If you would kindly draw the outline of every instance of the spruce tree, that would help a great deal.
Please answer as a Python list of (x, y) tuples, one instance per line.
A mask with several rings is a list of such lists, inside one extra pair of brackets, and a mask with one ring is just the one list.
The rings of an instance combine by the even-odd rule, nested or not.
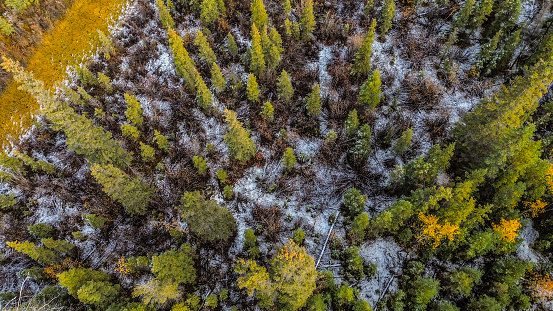
[(100, 165), (96, 164), (91, 167), (91, 174), (103, 187), (103, 191), (113, 199), (120, 202), (128, 213), (132, 215), (144, 215), (146, 212), (146, 208), (151, 196), (153, 193), (153, 189), (139, 180), (138, 178), (131, 178), (123, 171), (111, 165)]
[(291, 80), (288, 74), (285, 70), (283, 70), (277, 82), (278, 98), (287, 102), (289, 102), (293, 96), (294, 90), (292, 86)]
[(225, 117), (229, 130), (224, 136), (224, 142), (228, 145), (231, 156), (237, 160), (243, 163), (247, 162), (254, 156), (256, 152), (256, 148), (254, 142), (250, 137), (250, 133), (245, 129), (243, 127), (241, 122), (237, 120), (237, 117), (235, 112), (231, 110), (225, 109)]
[(238, 47), (235, 41), (235, 39), (233, 35), (229, 32), (229, 33), (227, 36), (227, 42), (228, 52), (229, 52), (231, 56), (236, 56), (238, 53)]
[(196, 77), (196, 70), (194, 61), (191, 59), (187, 51), (184, 46), (182, 39), (173, 29), (168, 30), (169, 44), (173, 53), (173, 57), (176, 69), (177, 74), (184, 79), (188, 89), (191, 91), (195, 91)]
[(125, 100), (127, 105), (127, 109), (125, 113), (127, 120), (132, 124), (137, 125), (139, 126), (143, 124), (143, 120), (142, 111), (141, 105), (137, 98), (133, 96), (128, 94), (124, 94)]
[(348, 115), (348, 117), (345, 123), (345, 131), (347, 136), (353, 136), (357, 133), (359, 125), (358, 114), (357, 116), (357, 112), (354, 108)]
[(475, 29), (483, 25), (490, 15), (492, 13), (494, 2), (493, 0), (479, 0), (472, 10), (471, 17), (467, 23), (466, 28), (471, 29)]
[(284, 154), (283, 160), (283, 164), (285, 168), (285, 170), (289, 172), (289, 171), (293, 170), (294, 167), (296, 163), (296, 158), (295, 156), (292, 148), (287, 148)]
[(197, 91), (196, 96), (196, 101), (197, 99), (199, 105), (203, 110), (207, 110), (211, 108), (213, 103), (213, 96), (207, 87), (205, 83), (202, 78), (198, 72), (196, 72), (196, 89)]
[(393, 148), (393, 152), (398, 155), (399, 155), (405, 152), (411, 144), (412, 136), (413, 132), (412, 128), (409, 128), (409, 129), (402, 133), (402, 135), (397, 139)]
[(381, 88), (380, 74), (378, 69), (371, 74), (366, 81), (362, 86), (359, 96), (360, 101), (369, 108), (372, 109), (376, 107), (380, 102), (381, 92)]
[(456, 15), (452, 25), (452, 28), (466, 28), (468, 24), (469, 20), (470, 17), (474, 7), (476, 0), (467, 0), (463, 5), (460, 11)]
[(394, 0), (384, 0), (380, 21), (380, 32), (382, 36), (385, 36), (391, 28), (392, 26), (392, 20), (395, 14), (395, 4)]
[(203, 0), (201, 4), (201, 10), (200, 15), (202, 22), (209, 26), (210, 25), (211, 25), (216, 21), (217, 21), (220, 16), (220, 14), (218, 6), (218, 1), (216, 0)]
[(252, 20), (252, 26), (254, 25), (259, 29), (263, 29), (267, 24), (268, 17), (263, 2), (263, 0), (252, 0), (251, 4)]
[(357, 164), (361, 164), (368, 160), (371, 150), (371, 146), (370, 142), (371, 138), (371, 129), (368, 124), (364, 124), (359, 128), (354, 145), (350, 150), (350, 153), (354, 162)]
[(252, 40), (251, 56), (250, 67), (250, 71), (254, 74), (259, 77), (264, 73), (266, 68), (265, 63), (262, 45), (261, 37), (257, 27), (253, 23), (251, 32)]
[(356, 52), (354, 62), (352, 66), (352, 74), (355, 75), (361, 76), (369, 74), (371, 67), (371, 63), (372, 45), (374, 40), (375, 34), (376, 20), (373, 20), (369, 29), (363, 40), (361, 45), (358, 51)]
[(309, 116), (316, 117), (320, 116), (321, 110), (320, 85), (317, 82), (313, 87), (311, 92), (306, 100), (306, 105), (307, 111)]
[(473, 64), (472, 69), (476, 74), (485, 73), (487, 69), (491, 64), (495, 63), (495, 53), (494, 53), (497, 49), (500, 37), (502, 34), (502, 30), (499, 30), (494, 36), (491, 40), (482, 46), (477, 56), (477, 61)]
[(212, 84), (216, 90), (219, 93), (224, 91), (226, 86), (226, 81), (224, 77), (219, 66), (214, 62), (212, 65), (211, 74), (211, 80)]
[(366, 0), (364, 5), (363, 12), (364, 15), (367, 16), (374, 10), (374, 0)]
[(175, 23), (171, 16), (169, 11), (166, 6), (163, 0), (156, 0), (156, 5), (158, 9), (159, 13), (159, 17), (163, 27), (168, 30), (173, 28), (175, 24)]
[(4, 18), (0, 16), (0, 33), (1, 35), (6, 37), (9, 36), (15, 32), (15, 31), (10, 23)]
[(301, 33), (301, 37), (304, 39), (310, 39), (316, 24), (314, 15), (313, 10), (313, 0), (305, 0), (303, 10), (300, 17)]
[(140, 131), (134, 126), (127, 123), (125, 123), (121, 125), (121, 127), (122, 135), (134, 141), (137, 141), (140, 136)]
[(283, 11), (285, 15), (286, 16), (290, 14), (291, 14), (292, 11), (291, 0), (284, 0), (282, 5)]
[(211, 64), (215, 62), (216, 61), (216, 57), (214, 52), (211, 48), (207, 39), (204, 34), (200, 31), (198, 30), (196, 33), (195, 43), (199, 48), (199, 57), (205, 61), (209, 64)]
[(271, 70), (275, 69), (278, 65), (281, 57), (279, 48), (276, 45), (269, 37), (267, 27), (266, 25), (260, 33), (262, 46), (264, 57), (265, 62), (268, 68)]
[(271, 27), (270, 34), (269, 32), (269, 37), (272, 42), (277, 48), (280, 54), (281, 53), (284, 51), (282, 44), (282, 39), (280, 34), (275, 27)]
[(268, 122), (272, 122), (274, 117), (274, 109), (272, 105), (269, 101), (267, 101), (263, 104), (261, 114), (266, 121)]
[(248, 79), (247, 90), (247, 95), (248, 99), (255, 102), (259, 100), (259, 96), (260, 90), (259, 92), (258, 84), (254, 75), (250, 74)]

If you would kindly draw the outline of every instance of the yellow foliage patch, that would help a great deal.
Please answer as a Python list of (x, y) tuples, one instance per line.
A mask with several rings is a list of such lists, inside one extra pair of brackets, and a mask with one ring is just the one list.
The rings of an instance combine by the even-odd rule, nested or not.
[[(102, 44), (97, 29), (108, 34), (108, 28), (121, 13), (128, 0), (105, 0), (101, 1), (89, 0), (76, 0), (71, 7), (50, 33), (45, 36), (42, 45), (38, 46), (29, 61), (26, 70), (32, 71), (37, 79), (43, 81), (47, 88), (52, 88), (56, 83), (64, 78), (67, 66), (74, 66), (83, 62), (91, 51), (95, 51)], [(0, 96), (0, 144), (4, 145), (10, 139), (16, 139), (32, 122), (31, 116), (39, 108), (36, 100), (25, 92), (18, 90), (19, 83), (12, 81)]]
[(515, 242), (515, 239), (518, 235), (517, 231), (521, 228), (521, 225), (519, 219), (508, 220), (502, 219), (501, 220), (499, 225), (493, 224), (492, 223), (493, 230), (501, 233), (501, 235), (502, 239), (508, 242)]
[(549, 204), (538, 199), (536, 202), (524, 202), (526, 209), (527, 213), (533, 217), (535, 218), (536, 217), (540, 214), (544, 212), (545, 212), (545, 207)]
[(419, 212), (418, 218), (422, 223), (422, 229), (420, 233), (415, 236), (419, 241), (422, 245), (431, 244), (433, 248), (435, 248), (440, 245), (442, 240), (446, 237), (449, 241), (453, 241), (455, 235), (459, 234), (459, 225), (453, 225), (446, 221), (443, 225), (439, 224), (438, 223), (439, 218), (433, 215), (425, 215), (421, 212)]

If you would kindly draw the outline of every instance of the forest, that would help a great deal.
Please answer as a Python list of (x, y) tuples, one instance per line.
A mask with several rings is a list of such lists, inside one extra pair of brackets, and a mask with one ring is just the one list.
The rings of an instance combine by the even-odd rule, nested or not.
[(0, 310), (55, 310), (164, 311), (253, 310), (452, 311), (553, 310), (553, 0), (0, 0)]

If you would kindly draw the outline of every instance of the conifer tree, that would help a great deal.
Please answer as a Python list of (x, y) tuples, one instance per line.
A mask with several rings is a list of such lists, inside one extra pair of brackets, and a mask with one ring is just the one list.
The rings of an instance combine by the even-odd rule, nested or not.
[(266, 25), (260, 33), (264, 58), (267, 67), (271, 70), (275, 69), (278, 65), (281, 57), (279, 48), (273, 42), (269, 37), (267, 31), (267, 27)]
[(226, 81), (223, 75), (219, 66), (214, 62), (212, 65), (211, 74), (211, 80), (212, 84), (216, 90), (219, 93), (224, 91), (226, 87)]
[(479, 74), (484, 70), (489, 68), (488, 66), (494, 67), (492, 63), (495, 63), (494, 55), (495, 57), (495, 52), (498, 46), (500, 36), (502, 35), (502, 30), (499, 30), (490, 41), (482, 46), (480, 51), (477, 56), (477, 60), (473, 66), (474, 71)]
[(354, 162), (358, 164), (364, 163), (368, 158), (370, 154), (371, 148), (370, 139), (371, 141), (371, 129), (368, 124), (364, 124), (359, 128), (354, 146), (350, 150)]
[(312, 91), (309, 95), (306, 100), (306, 105), (307, 111), (309, 116), (316, 117), (320, 116), (321, 110), (321, 103), (320, 92), (320, 88), (318, 83), (317, 83), (313, 86)]
[(140, 103), (137, 98), (133, 96), (128, 94), (124, 94), (125, 100), (127, 105), (127, 109), (125, 113), (126, 116), (128, 121), (133, 124), (138, 126), (142, 125), (143, 121), (141, 104)]
[(392, 27), (392, 20), (395, 14), (395, 4), (394, 0), (384, 0), (381, 17), (380, 20), (380, 32), (384, 37)]
[(282, 39), (280, 34), (276, 28), (272, 26), (269, 35), (269, 37), (272, 42), (277, 48), (280, 54), (281, 53), (284, 51), (282, 44)]
[(110, 56), (116, 52), (116, 51), (115, 47), (114, 47), (112, 42), (109, 37), (104, 34), (105, 33), (100, 30), (98, 30), (99, 37), (101, 44), (100, 49), (107, 61), (108, 60), (112, 57)]
[(460, 11), (456, 15), (452, 25), (452, 28), (466, 28), (467, 25), (475, 4), (476, 0), (467, 0), (463, 5)]
[(362, 86), (359, 96), (360, 101), (369, 108), (372, 109), (376, 107), (380, 103), (381, 91), (380, 86), (381, 88), (380, 74), (378, 69), (371, 74), (366, 81)]
[(301, 36), (304, 39), (310, 39), (311, 37), (316, 24), (314, 15), (313, 10), (313, 0), (305, 0), (304, 5), (304, 7), (300, 17), (301, 31), (302, 29)]
[(1, 35), (6, 37), (9, 36), (15, 32), (15, 31), (10, 23), (4, 18), (0, 16), (0, 33)]
[(263, 2), (263, 0), (252, 0), (251, 4), (252, 20), (252, 28), (254, 24), (258, 29), (263, 29), (267, 24), (268, 17)]
[(159, 17), (163, 27), (168, 30), (173, 28), (175, 24), (175, 23), (171, 16), (169, 11), (166, 6), (163, 0), (156, 0), (156, 5), (158, 9), (159, 13)]
[(521, 34), (523, 29), (521, 28), (514, 31), (506, 38), (503, 46), (497, 53), (497, 61), (496, 66), (491, 69), (501, 70), (507, 68), (512, 57), (519, 43)]
[(203, 33), (199, 30), (196, 33), (195, 43), (199, 48), (199, 57), (203, 60), (210, 64), (214, 63), (216, 61), (216, 57), (214, 52), (211, 48), (207, 39)]
[(262, 109), (261, 114), (266, 121), (268, 122), (272, 122), (274, 117), (274, 109), (272, 105), (269, 101), (266, 101), (263, 105)]
[(159, 148), (164, 151), (167, 151), (169, 147), (169, 143), (168, 139), (157, 130), (154, 131), (154, 136), (153, 141), (156, 142)]
[(371, 68), (371, 63), (372, 45), (374, 40), (375, 34), (376, 20), (373, 20), (366, 34), (358, 51), (356, 52), (354, 62), (352, 65), (352, 74), (358, 76), (369, 75)]
[(235, 39), (233, 35), (229, 32), (229, 33), (227, 36), (227, 42), (228, 50), (231, 56), (236, 56), (238, 53), (238, 47), (235, 41)]
[(357, 113), (356, 109), (353, 109), (348, 115), (348, 117), (345, 123), (345, 131), (348, 136), (353, 136), (357, 133), (359, 125), (359, 122)]
[(284, 24), (285, 28), (285, 32), (286, 36), (291, 37), (292, 37), (293, 25), (289, 18), (286, 18)]
[(250, 74), (248, 78), (247, 91), (247, 95), (248, 99), (255, 102), (259, 100), (259, 96), (260, 90), (259, 92), (258, 84), (254, 75)]
[(225, 135), (224, 138), (225, 143), (228, 145), (231, 156), (240, 162), (244, 163), (250, 160), (252, 156), (256, 154), (256, 149), (255, 145), (253, 141), (250, 137), (250, 133), (242, 127), (242, 122), (238, 121), (237, 117), (235, 112), (231, 110), (225, 109), (225, 117), (229, 130)]
[(374, 10), (374, 0), (366, 0), (364, 5), (363, 12), (364, 15), (367, 16)]
[(187, 86), (190, 91), (196, 91), (195, 87), (196, 83), (195, 79), (196, 77), (196, 70), (194, 61), (191, 59), (187, 51), (184, 47), (184, 44), (181, 37), (174, 30), (170, 29), (168, 32), (169, 42), (172, 52), (177, 74), (184, 79)]
[(283, 70), (277, 82), (278, 96), (278, 98), (287, 102), (289, 102), (293, 96), (294, 90), (292, 86), (291, 80), (288, 74), (285, 70)]
[(122, 135), (134, 141), (137, 141), (140, 135), (140, 131), (134, 126), (127, 123), (125, 123), (121, 125), (121, 127)]
[(219, 12), (218, 1), (216, 0), (203, 0), (201, 4), (201, 10), (200, 15), (202, 22), (209, 26), (213, 24), (213, 23), (219, 19), (221, 13)]
[(471, 29), (475, 29), (483, 25), (484, 23), (492, 12), (493, 8), (494, 0), (479, 0), (472, 10), (471, 17), (465, 27)]
[(412, 128), (409, 128), (409, 129), (402, 133), (402, 135), (397, 139), (393, 148), (393, 152), (398, 155), (404, 153), (411, 144), (412, 136), (413, 132)]
[(251, 58), (250, 67), (250, 71), (258, 77), (264, 73), (266, 68), (265, 63), (262, 45), (261, 37), (257, 27), (253, 23), (251, 32), (252, 38)]
[(199, 73), (196, 70), (196, 91), (197, 89), (196, 97), (196, 101), (197, 99), (199, 105), (203, 110), (207, 110), (211, 108), (213, 104), (213, 96), (206, 85)]
[(141, 142), (140, 143), (141, 154), (143, 161), (148, 162), (153, 162), (155, 158), (155, 152), (154, 148), (148, 145)]
[(283, 164), (285, 168), (286, 171), (292, 171), (296, 163), (296, 158), (295, 156), (292, 148), (287, 148), (284, 154), (283, 160)]
[(147, 205), (154, 190), (136, 178), (131, 178), (121, 170), (111, 165), (104, 165), (104, 166), (96, 164), (91, 167), (91, 174), (103, 187), (103, 191), (113, 199), (120, 202), (128, 213), (132, 215), (143, 215), (146, 211)]
[(182, 204), (179, 208), (183, 219), (188, 223), (191, 232), (199, 238), (203, 243), (218, 243), (228, 241), (236, 232), (236, 222), (232, 214), (226, 209), (219, 206), (215, 200), (208, 200), (197, 191), (184, 193), (181, 199)]
[(282, 5), (283, 11), (285, 15), (286, 16), (290, 14), (291, 14), (292, 10), (291, 4), (291, 0), (284, 0)]
[(490, 37), (495, 34), (501, 30), (510, 30), (518, 23), (519, 17), (522, 12), (522, 0), (505, 0), (507, 1), (495, 2), (493, 9), (493, 21), (486, 29), (484, 33), (486, 37)]
[(201, 176), (205, 176), (207, 172), (207, 164), (205, 160), (202, 157), (198, 156), (194, 156), (193, 159), (194, 166), (198, 171), (198, 172)]

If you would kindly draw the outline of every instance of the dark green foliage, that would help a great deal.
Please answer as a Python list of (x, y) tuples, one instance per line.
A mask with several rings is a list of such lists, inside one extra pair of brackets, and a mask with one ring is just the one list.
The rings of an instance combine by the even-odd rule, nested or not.
[(255, 145), (253, 141), (250, 137), (250, 133), (242, 127), (242, 122), (238, 121), (237, 117), (235, 112), (231, 110), (225, 110), (225, 117), (229, 130), (224, 137), (224, 142), (228, 145), (231, 156), (240, 162), (244, 163), (250, 160), (252, 156), (256, 153), (256, 149)]
[(351, 156), (354, 163), (362, 166), (368, 159), (371, 151), (371, 129), (368, 124), (364, 124), (358, 130), (354, 145), (349, 150)]
[(352, 246), (354, 247), (349, 247), (344, 250), (342, 254), (343, 260), (342, 264), (344, 269), (344, 275), (349, 278), (354, 278), (360, 280), (365, 277), (364, 270), (363, 259), (358, 253), (360, 248)]
[(440, 172), (444, 172), (449, 166), (449, 161), (452, 156), (455, 145), (453, 144), (443, 148), (439, 145), (432, 146), (425, 156), (419, 157), (411, 161), (404, 167), (399, 169), (397, 178), (400, 184), (409, 185), (412, 187), (417, 187), (421, 188), (434, 182), (434, 181)]
[(399, 155), (405, 152), (411, 144), (412, 136), (413, 132), (412, 128), (411, 128), (402, 133), (402, 134), (395, 142), (394, 146), (393, 147), (393, 152), (398, 155)]
[(244, 239), (244, 244), (243, 248), (245, 249), (248, 249), (256, 246), (257, 240), (257, 238), (254, 231), (250, 229), (246, 229), (244, 233), (245, 241)]
[(69, 294), (86, 304), (91, 304), (103, 310), (119, 297), (120, 285), (109, 282), (109, 275), (104, 272), (94, 270), (87, 268), (75, 268), (58, 274), (58, 279), (61, 285), (69, 290)]
[(173, 249), (152, 257), (151, 266), (151, 270), (157, 280), (163, 283), (188, 284), (194, 283), (196, 279), (196, 270), (194, 267), (194, 261), (196, 258), (196, 254), (194, 249), (190, 245), (182, 244), (179, 250)]
[(343, 202), (345, 206), (347, 215), (353, 218), (363, 212), (367, 197), (361, 194), (361, 192), (355, 188), (349, 188), (346, 192), (343, 197)]
[(105, 224), (106, 220), (104, 217), (92, 214), (87, 214), (89, 215), (84, 215), (83, 218), (87, 220), (90, 225), (95, 229), (101, 229)]
[(381, 93), (381, 88), (380, 73), (378, 69), (373, 72), (373, 74), (369, 76), (365, 83), (361, 86), (361, 90), (359, 96), (360, 102), (365, 105), (369, 108), (372, 109), (378, 106), (382, 92)]
[(119, 169), (111, 165), (104, 166), (98, 165), (91, 166), (91, 173), (98, 182), (103, 186), (103, 190), (113, 199), (120, 202), (128, 213), (132, 215), (142, 215), (146, 212), (146, 208), (154, 189), (143, 183), (137, 178), (132, 178)]
[(278, 98), (288, 102), (289, 101), (290, 101), (293, 95), (294, 91), (294, 90), (292, 86), (291, 80), (288, 74), (285, 70), (283, 70), (279, 78), (277, 83), (278, 93)]
[(453, 295), (459, 295), (469, 297), (473, 287), (479, 283), (483, 273), (482, 271), (467, 267), (464, 267), (459, 270), (455, 271), (449, 275), (449, 289)]
[(229, 55), (236, 56), (238, 53), (238, 47), (236, 43), (233, 35), (229, 32), (229, 33), (227, 36), (227, 42), (228, 52), (231, 54)]
[(361, 243), (365, 239), (365, 235), (370, 223), (370, 216), (366, 213), (362, 213), (354, 217), (351, 228), (348, 234), (351, 240), (354, 245)]
[(357, 132), (359, 127), (359, 122), (357, 112), (357, 110), (353, 109), (348, 115), (348, 117), (345, 123), (345, 131), (348, 136), (353, 136), (358, 133)]
[(292, 239), (296, 244), (301, 245), (302, 245), (306, 234), (305, 233), (300, 227), (293, 232)]
[(236, 233), (236, 226), (235, 219), (229, 211), (221, 207), (213, 200), (207, 200), (197, 191), (193, 192), (186, 192), (181, 199), (182, 204), (179, 208), (183, 218), (188, 224), (191, 232), (200, 239), (203, 243), (212, 243), (225, 242)]
[(471, 299), (470, 303), (469, 303), (468, 307), (470, 310), (481, 311), (500, 311), (503, 309), (501, 305), (493, 298), (486, 295), (479, 296), (481, 297)]
[(384, 0), (384, 3), (382, 8), (380, 20), (379, 19), (380, 25), (380, 32), (384, 37), (392, 27), (392, 20), (395, 14), (395, 1), (393, 0)]
[(45, 223), (38, 223), (27, 227), (29, 231), (30, 234), (37, 238), (48, 238), (52, 237), (52, 236), (54, 229), (53, 227)]
[(371, 65), (372, 45), (374, 40), (375, 34), (376, 20), (373, 20), (364, 38), (358, 51), (356, 52), (354, 62), (351, 67), (353, 67), (351, 71), (353, 75), (360, 76), (364, 76), (369, 74), (371, 69)]

